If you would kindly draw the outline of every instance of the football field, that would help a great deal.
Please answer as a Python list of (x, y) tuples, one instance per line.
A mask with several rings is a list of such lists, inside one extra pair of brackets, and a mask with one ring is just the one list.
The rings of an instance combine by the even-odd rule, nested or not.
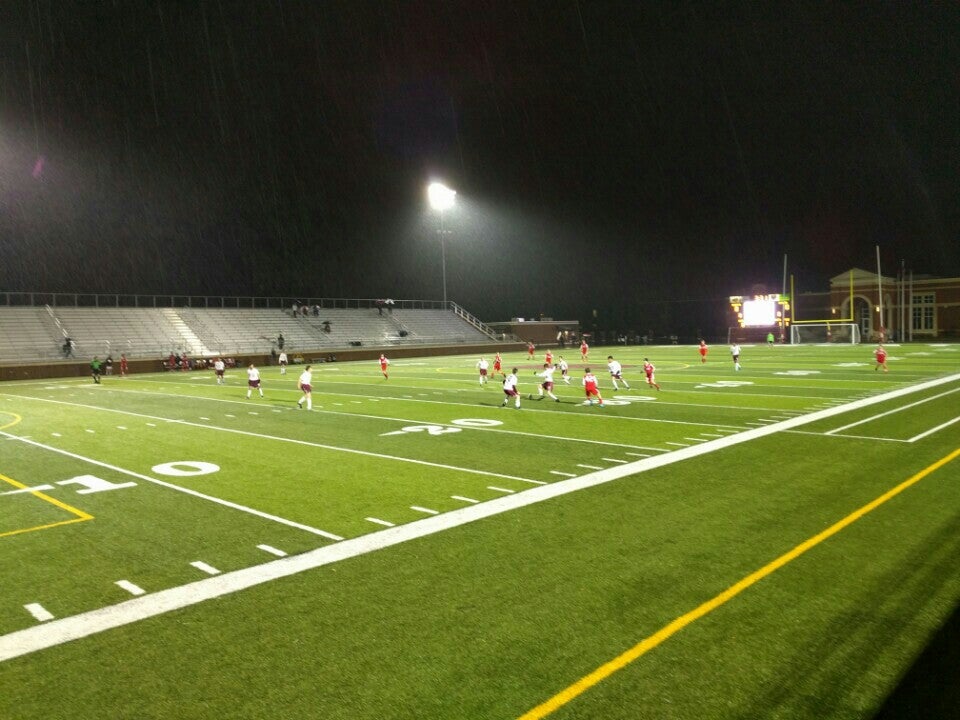
[[(263, 394), (248, 398), (245, 370), (229, 370), (221, 386), (210, 371), (27, 382), (0, 383), (0, 718), (23, 718), (575, 718), (870, 717), (960, 600), (960, 345), (889, 345), (889, 373), (875, 370), (869, 345), (746, 346), (737, 372), (725, 347), (712, 348), (705, 364), (690, 346), (592, 348), (588, 364), (599, 377), (604, 406), (584, 404), (580, 351), (569, 350), (570, 384), (555, 375), (557, 401), (535, 398), (544, 355), (504, 354), (504, 369), (518, 368), (522, 407), (504, 406), (499, 377), (480, 385), (474, 355), (394, 360), (386, 380), (375, 361), (314, 365), (312, 411), (297, 408), (299, 366), (261, 368)], [(622, 363), (628, 387), (614, 393), (605, 363), (609, 353)], [(654, 361), (660, 391), (645, 384), (643, 358)]]

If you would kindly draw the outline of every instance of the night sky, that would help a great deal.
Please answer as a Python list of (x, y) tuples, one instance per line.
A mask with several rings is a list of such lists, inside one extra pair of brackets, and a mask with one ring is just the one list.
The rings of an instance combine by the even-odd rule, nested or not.
[(439, 178), (458, 191), (457, 207), (445, 215), (449, 296), (488, 321), (534, 315), (586, 319), (595, 308), (602, 327), (663, 328), (708, 301), (759, 289), (780, 291), (785, 253), (799, 292), (824, 289), (828, 278), (855, 266), (874, 269), (876, 244), (888, 275), (902, 262), (913, 272), (960, 277), (960, 5), (948, 2), (795, 3), (477, 2), (167, 0), (3, 0), (0, 4), (0, 291), (59, 291), (440, 299), (442, 295), (438, 215), (426, 206), (425, 184)]

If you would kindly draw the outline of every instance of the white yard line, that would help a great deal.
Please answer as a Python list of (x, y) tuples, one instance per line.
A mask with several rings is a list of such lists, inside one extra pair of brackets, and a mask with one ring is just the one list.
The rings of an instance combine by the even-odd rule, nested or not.
[(147, 482), (171, 489), (221, 505), (295, 528), (336, 541), (343, 540), (342, 537), (331, 533), (251, 508), (164, 481), (97, 460), (4, 432), (0, 430), (0, 435), (23, 442), (30, 445), (82, 461), (123, 474), (141, 479)]
[(669, 453), (610, 468), (466, 507), (310, 551), (154, 593), (120, 603), (0, 636), (0, 662), (153, 617), (262, 584), (437, 533), (523, 507), (714, 452), (892, 399), (960, 380), (960, 373), (853, 402), (849, 406), (824, 410)]
[(580, 467), (585, 469), (596, 470), (600, 470), (604, 469), (600, 466), (596, 466), (587, 464), (581, 464), (579, 463), (575, 466)]
[(479, 504), (481, 501), (463, 496), (459, 496), (455, 495), (450, 497), (453, 499), (458, 500), (472, 504)]
[(960, 416), (959, 416), (915, 436), (907, 440), (907, 442), (911, 443), (935, 433), (959, 421), (960, 421)]
[(859, 421), (842, 426), (826, 432), (825, 434), (834, 434), (865, 423), (896, 413), (951, 394), (960, 391), (960, 387), (921, 400), (874, 415)]
[(550, 474), (556, 475), (569, 478), (577, 477), (577, 475), (573, 473), (561, 472), (563, 471), (550, 470)]
[(798, 434), (816, 436), (822, 437), (839, 438), (880, 441), (887, 442), (907, 443), (910, 441), (901, 439), (885, 437), (863, 436), (859, 435), (843, 434), (836, 433), (828, 435), (823, 432), (819, 432), (796, 430), (789, 430), (788, 433), (793, 434)]
[[(608, 446), (652, 450), (649, 447), (574, 437), (550, 435), (491, 427), (457, 425), (450, 423), (445, 423), (432, 420), (427, 421), (418, 419), (350, 412), (325, 410), (314, 408), (314, 412), (326, 415), (332, 415), (403, 423), (408, 424), (428, 424), (456, 428), (460, 430), (474, 431), (533, 437), (540, 439), (546, 439)], [(172, 393), (166, 393), (132, 390), (124, 390), (120, 392), (135, 394), (176, 398), (182, 400), (185, 396)], [(206, 396), (190, 395), (190, 399), (202, 400), (221, 403), (238, 404), (244, 404), (243, 401), (214, 398)]]
[(627, 464), (628, 461), (623, 460), (614, 458), (602, 457), (601, 459), (605, 461), (614, 463), (619, 464)]
[(489, 489), (503, 493), (508, 494), (514, 494), (516, 491), (495, 486), (488, 486), (488, 490)]
[[(382, 459), (408, 463), (490, 477), (514, 480), (536, 484), (541, 481), (471, 468), (466, 468), (416, 459), (312, 442), (293, 438), (281, 437), (237, 429), (197, 423), (180, 419), (171, 419), (124, 410), (64, 401), (25, 396), (20, 395), (19, 398), (41, 402), (77, 407), (93, 410), (116, 413), (204, 429), (300, 445)], [(18, 436), (0, 432), (0, 434), (16, 439), (23, 439)], [(42, 446), (52, 450), (49, 446)]]

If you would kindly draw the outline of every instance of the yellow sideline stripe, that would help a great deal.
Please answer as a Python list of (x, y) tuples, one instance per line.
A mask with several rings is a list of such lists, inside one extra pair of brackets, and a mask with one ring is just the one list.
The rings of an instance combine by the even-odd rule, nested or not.
[[(33, 492), (32, 495), (71, 513), (77, 517), (72, 519), (28, 528), (24, 528), (0, 533), (0, 537), (4, 537), (66, 525), (93, 519), (92, 515), (71, 506), (41, 492)], [(19, 489), (25, 489), (29, 487), (0, 473), (0, 480), (5, 482)], [(3, 414), (12, 415), (15, 419), (11, 422), (0, 426), (0, 432), (22, 421), (22, 417), (14, 413), (2, 411)]]
[(808, 539), (766, 565), (745, 577), (713, 598), (674, 620), (630, 649), (599, 667), (551, 698), (519, 717), (518, 720), (539, 720), (554, 712), (580, 695), (656, 647), (690, 624), (711, 612), (751, 586), (850, 525), (938, 469), (960, 456), (960, 447), (934, 463), (818, 534)]

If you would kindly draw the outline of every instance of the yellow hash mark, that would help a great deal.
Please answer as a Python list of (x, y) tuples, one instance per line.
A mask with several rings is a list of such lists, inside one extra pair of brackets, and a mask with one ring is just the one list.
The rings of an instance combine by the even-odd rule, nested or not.
[(713, 598), (674, 620), (633, 647), (599, 667), (551, 698), (521, 716), (517, 720), (539, 720), (554, 712), (604, 680), (658, 646), (684, 628), (719, 607), (762, 579), (776, 571), (877, 508), (933, 472), (960, 456), (960, 449), (957, 449), (867, 504), (856, 510), (822, 532), (808, 539), (766, 565), (746, 576)]
[[(55, 498), (51, 497), (40, 491), (34, 491), (27, 494), (32, 495), (72, 514), (76, 516), (74, 519), (27, 528), (4, 532), (0, 532), (0, 537), (2, 537), (50, 528), (94, 519), (92, 515), (71, 506)], [(0, 474), (0, 479), (19, 489), (28, 490), (28, 486), (4, 475)]]

